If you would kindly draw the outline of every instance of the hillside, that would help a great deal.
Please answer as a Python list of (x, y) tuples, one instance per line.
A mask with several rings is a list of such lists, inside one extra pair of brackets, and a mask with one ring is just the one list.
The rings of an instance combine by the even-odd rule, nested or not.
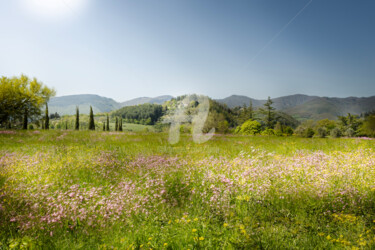
[[(338, 115), (345, 115), (349, 113), (358, 115), (375, 109), (375, 96), (358, 98), (358, 97), (337, 98), (329, 97), (321, 97), (296, 94), (298, 95), (293, 95), (275, 98), (273, 105), (277, 110), (282, 111), (300, 120), (310, 119), (317, 120), (326, 118), (331, 119), (336, 119)], [(254, 107), (261, 107), (267, 100), (257, 100), (244, 96), (232, 95), (232, 96), (222, 99), (217, 100), (218, 102), (223, 103), (232, 108), (238, 106), (243, 106), (245, 103), (248, 107), (251, 99)]]
[(133, 99), (123, 102), (120, 104), (122, 107), (126, 106), (130, 106), (142, 104), (148, 103), (153, 104), (162, 104), (166, 101), (170, 100), (174, 97), (173, 96), (167, 95), (162, 95), (164, 96), (153, 97), (155, 98), (147, 97), (141, 97)]
[(56, 112), (62, 115), (70, 115), (75, 114), (76, 110), (76, 106), (79, 106), (80, 114), (88, 114), (89, 112), (90, 104), (93, 108), (94, 113), (98, 113), (107, 112), (113, 111), (125, 106), (130, 106), (148, 103), (153, 104), (161, 104), (174, 97), (168, 95), (160, 96), (152, 98), (150, 97), (142, 97), (119, 103), (114, 100), (110, 98), (103, 97), (98, 95), (86, 94), (80, 95), (73, 95), (57, 97), (51, 98), (48, 104), (50, 113), (54, 113)]
[(50, 113), (54, 113), (56, 112), (62, 115), (70, 115), (75, 114), (76, 110), (76, 106), (79, 106), (80, 114), (88, 114), (89, 112), (90, 104), (93, 108), (94, 113), (108, 112), (117, 109), (121, 107), (119, 103), (110, 98), (103, 97), (98, 95), (86, 94), (80, 95), (73, 95), (57, 97), (51, 98), (48, 104)]

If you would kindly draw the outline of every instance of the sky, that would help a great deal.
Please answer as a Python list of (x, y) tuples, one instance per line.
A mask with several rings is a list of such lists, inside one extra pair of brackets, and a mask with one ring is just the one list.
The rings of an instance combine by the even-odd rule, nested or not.
[(214, 98), (223, 98), (234, 94), (263, 99), (295, 94), (301, 94), (336, 97), (358, 96), (363, 97), (375, 95), (375, 1), (370, 0), (216, 0), (23, 0), (0, 0), (0, 76), (12, 77), (23, 74), (36, 78), (48, 86), (55, 88), (58, 96), (77, 94), (96, 94), (122, 101), (145, 96), (153, 97), (163, 95), (204, 94)]

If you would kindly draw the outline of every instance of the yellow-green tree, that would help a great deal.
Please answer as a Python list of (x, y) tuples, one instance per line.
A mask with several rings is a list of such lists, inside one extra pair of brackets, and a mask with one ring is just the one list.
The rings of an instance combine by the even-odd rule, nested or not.
[(26, 127), (29, 120), (34, 120), (39, 119), (41, 114), (43, 105), (45, 105), (51, 97), (55, 95), (55, 91), (53, 89), (49, 88), (35, 78), (31, 79), (24, 75), (19, 76), (21, 77), (11, 77), (13, 78), (3, 77), (0, 78), (0, 125), (5, 126), (12, 123), (12, 125)]

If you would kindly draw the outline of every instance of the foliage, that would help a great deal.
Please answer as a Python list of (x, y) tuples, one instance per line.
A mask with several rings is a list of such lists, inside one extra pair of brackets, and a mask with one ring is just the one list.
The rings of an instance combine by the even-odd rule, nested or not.
[(275, 121), (275, 109), (276, 108), (272, 107), (273, 102), (269, 96), (268, 99), (266, 103), (264, 104), (264, 108), (260, 109), (261, 112), (264, 116), (264, 121), (267, 128), (273, 128)]
[(360, 134), (363, 135), (373, 137), (375, 137), (375, 115), (368, 115), (365, 119), (361, 127), (360, 128)]
[(76, 110), (76, 115), (75, 126), (75, 130), (79, 130), (80, 123), (79, 120), (79, 109), (77, 105)]
[(111, 114), (113, 117), (118, 116), (124, 118), (126, 122), (137, 123), (148, 125), (152, 125), (156, 123), (161, 117), (163, 114), (163, 108), (161, 105), (155, 104), (140, 104), (142, 105), (131, 106), (127, 106), (115, 111)]
[(16, 127), (20, 125), (27, 128), (28, 121), (34, 121), (40, 119), (43, 105), (49, 100), (49, 98), (55, 95), (55, 91), (44, 85), (35, 78), (31, 80), (31, 79), (24, 75), (19, 76), (21, 77), (15, 77), (11, 78), (3, 77), (0, 78), (0, 127), (8, 127), (12, 124)]
[(48, 107), (48, 103), (46, 103), (45, 116), (45, 122), (44, 129), (48, 130), (50, 128), (49, 121), (49, 116)]
[(241, 128), (237, 130), (237, 133), (245, 135), (255, 135), (260, 133), (261, 131), (261, 125), (258, 121), (252, 120), (248, 120), (239, 127)]
[(270, 128), (267, 128), (261, 132), (261, 135), (265, 135), (270, 136), (271, 135), (275, 135), (275, 130)]
[(90, 105), (90, 109), (89, 122), (89, 130), (95, 130), (94, 114), (93, 113), (92, 107)]
[(331, 130), (330, 135), (330, 136), (334, 138), (338, 138), (341, 137), (342, 133), (341, 135), (341, 130), (339, 128), (335, 128)]

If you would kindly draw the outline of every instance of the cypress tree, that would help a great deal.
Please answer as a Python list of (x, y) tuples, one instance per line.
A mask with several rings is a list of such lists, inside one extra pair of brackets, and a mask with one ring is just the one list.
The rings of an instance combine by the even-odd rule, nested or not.
[(105, 123), (104, 121), (103, 123), (103, 131), (105, 131), (106, 130)]
[(118, 124), (119, 126), (118, 121), (118, 117), (116, 117), (115, 126), (115, 131), (118, 131)]
[(106, 130), (109, 131), (110, 131), (109, 126), (109, 117), (107, 113), (107, 119)]
[(122, 117), (120, 117), (119, 124), (119, 131), (123, 131), (122, 126)]
[(77, 105), (76, 108), (76, 117), (75, 126), (75, 130), (79, 130), (79, 109)]
[(46, 129), (45, 128), (45, 123), (43, 118), (42, 120), (42, 130)]
[(46, 103), (45, 118), (45, 127), (44, 129), (48, 130), (49, 128), (49, 115), (48, 108), (48, 104)]
[(25, 110), (23, 120), (23, 129), (26, 130), (27, 130), (28, 122), (28, 113), (26, 108)]
[(66, 121), (65, 124), (65, 129), (68, 130), (68, 121)]
[(89, 130), (95, 130), (95, 125), (93, 111), (91, 106), (90, 105), (90, 109), (89, 124)]

